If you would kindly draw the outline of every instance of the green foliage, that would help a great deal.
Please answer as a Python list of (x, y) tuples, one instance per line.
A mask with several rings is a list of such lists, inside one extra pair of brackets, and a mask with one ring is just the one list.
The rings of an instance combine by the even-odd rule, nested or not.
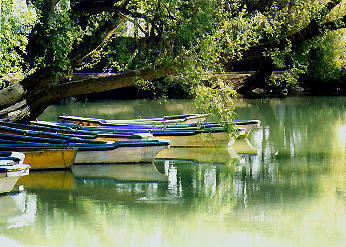
[[(334, 80), (339, 81), (345, 76), (345, 57), (343, 47), (346, 47), (342, 32), (326, 32), (298, 46), (293, 46), (289, 39), (286, 40), (286, 45), (282, 48), (276, 48), (268, 49), (264, 55), (270, 58), (277, 69), (283, 71), (282, 75), (271, 78), (268, 82), (270, 86), (282, 88), (295, 88), (299, 86), (302, 77), (307, 77), (314, 80), (329, 82)], [(339, 13), (333, 10), (331, 14), (326, 15), (324, 8), (328, 1), (323, 1), (315, 0), (307, 2), (298, 0), (288, 6), (282, 3), (286, 1), (279, 1), (278, 5), (274, 4), (268, 12), (260, 15), (262, 24), (261, 33), (262, 31), (262, 39), (266, 40), (281, 39), (304, 28), (312, 20), (318, 23), (323, 23), (326, 21), (337, 18), (345, 14), (345, 4), (339, 6)], [(277, 12), (273, 15), (272, 9), (281, 5)]]
[(196, 106), (203, 112), (213, 112), (221, 118), (222, 120), (227, 121), (234, 119), (235, 112), (234, 111), (234, 103), (233, 101), (236, 95), (236, 91), (231, 86), (226, 84), (222, 80), (217, 80), (210, 85), (206, 85), (200, 84), (193, 88), (196, 98)]
[[(29, 75), (40, 69), (47, 68), (55, 73), (59, 79), (69, 77), (72, 72), (78, 70), (84, 72), (118, 72), (170, 66), (176, 71), (175, 77), (162, 80), (160, 84), (147, 83), (138, 78), (138, 85), (153, 90), (154, 85), (166, 94), (169, 87), (178, 84), (197, 99), (206, 110), (214, 109), (226, 119), (231, 119), (233, 112), (231, 106), (235, 93), (231, 86), (217, 80), (210, 80), (213, 74), (223, 72), (223, 64), (243, 59), (244, 51), (259, 44), (284, 38), (300, 30), (312, 20), (322, 23), (326, 16), (321, 12), (328, 0), (283, 0), (273, 1), (255, 0), (144, 0), (114, 1), (113, 5), (106, 1), (92, 11), (88, 8), (84, 9), (80, 4), (93, 4), (93, 1), (80, 1), (60, 0), (56, 6), (51, 4), (55, 1), (31, 0), (32, 5), (27, 5), (24, 0), (1, 1), (0, 40), (0, 74), (19, 72)], [(344, 59), (339, 57), (340, 49), (335, 48), (341, 44), (335, 37), (325, 35), (307, 43), (298, 50), (288, 41), (285, 48), (266, 50), (266, 55), (272, 59), (277, 68), (285, 70), (284, 76), (269, 83), (290, 88), (296, 86), (300, 76), (313, 68), (316, 77), (325, 78), (337, 78), (343, 72), (341, 68), (345, 68)], [(88, 44), (91, 47), (80, 64), (73, 64), (74, 53), (89, 49)], [(110, 35), (104, 35), (104, 40), (93, 43), (104, 32)], [(113, 11), (99, 11), (97, 8), (107, 6)], [(111, 31), (102, 29), (111, 23), (115, 23)], [(33, 45), (28, 47), (29, 34)], [(114, 8), (122, 9), (119, 13)], [(316, 56), (312, 58), (313, 50)]]
[(297, 59), (308, 65), (309, 70), (309, 75), (313, 78), (325, 81), (337, 80), (345, 76), (346, 72), (345, 70), (346, 66), (345, 48), (346, 42), (341, 31), (334, 32), (330, 32), (324, 35), (307, 42), (303, 47), (303, 51), (297, 55)]
[(270, 56), (276, 66), (282, 70), (285, 70), (283, 76), (277, 77), (273, 77), (270, 82), (270, 85), (283, 88), (294, 88), (299, 86), (300, 80), (303, 76), (315, 81), (322, 83), (339, 82), (345, 78), (346, 73), (345, 69), (346, 65), (345, 52), (344, 53), (345, 42), (342, 31), (335, 31), (326, 33), (311, 40), (305, 42), (298, 48), (300, 49), (293, 50), (289, 44), (282, 50), (277, 49), (268, 51), (267, 55)]
[(28, 41), (27, 37), (31, 29), (36, 22), (36, 14), (34, 10), (26, 5), (24, 1), (18, 0), (16, 1), (0, 1), (0, 77), (10, 73), (19, 73), (23, 72), (22, 68), (23, 64), (23, 55), (26, 51), (26, 46)]

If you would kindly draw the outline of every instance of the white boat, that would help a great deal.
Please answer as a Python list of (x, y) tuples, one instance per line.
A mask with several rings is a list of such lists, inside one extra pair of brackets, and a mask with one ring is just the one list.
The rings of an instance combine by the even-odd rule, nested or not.
[(113, 149), (107, 150), (86, 150), (88, 151), (78, 150), (74, 162), (76, 164), (101, 164), (106, 163), (110, 164), (115, 163), (124, 163), (147, 162), (152, 162), (160, 151), (169, 147), (169, 142), (165, 142), (164, 144), (160, 145), (131, 146), (121, 146)]

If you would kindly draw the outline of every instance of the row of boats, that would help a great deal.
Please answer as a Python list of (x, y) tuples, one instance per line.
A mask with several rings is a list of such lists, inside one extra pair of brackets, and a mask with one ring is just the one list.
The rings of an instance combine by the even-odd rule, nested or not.
[[(29, 169), (68, 169), (74, 164), (105, 164), (151, 162), (157, 157), (162, 158), (169, 155), (169, 151), (160, 156), (160, 150), (173, 150), (177, 148), (210, 148), (229, 147), (233, 145), (236, 139), (245, 137), (250, 133), (251, 129), (260, 125), (260, 120), (252, 120), (228, 122), (205, 122), (205, 114), (185, 114), (166, 116), (160, 118), (117, 120), (110, 120), (69, 116), (59, 116), (60, 122), (34, 121), (28, 124), (0, 121), (0, 171), (2, 177), (7, 177), (9, 181), (7, 187), (10, 188), (16, 174), (22, 176), (28, 173)], [(0, 187), (0, 192), (9, 190)]]

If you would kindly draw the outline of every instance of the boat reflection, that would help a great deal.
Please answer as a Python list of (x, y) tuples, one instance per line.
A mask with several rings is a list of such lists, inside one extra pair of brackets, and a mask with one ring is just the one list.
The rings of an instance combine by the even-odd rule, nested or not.
[(87, 202), (96, 201), (114, 205), (138, 203), (152, 203), (158, 200), (162, 200), (168, 203), (172, 203), (171, 198), (166, 198), (169, 177), (158, 171), (153, 163), (145, 163), (141, 164), (129, 163), (128, 164), (92, 165), (74, 165), (72, 168), (72, 172), (75, 178), (76, 186), (75, 195), (82, 199), (80, 202), (82, 206)]
[(65, 170), (60, 170), (58, 171), (33, 171), (27, 176), (22, 177), (18, 180), (16, 185), (19, 186), (21, 185), (24, 186), (25, 190), (74, 190), (75, 186), (74, 178), (71, 171)]
[(257, 155), (257, 150), (250, 142), (247, 138), (242, 138), (236, 140), (232, 146), (218, 147), (206, 147), (202, 148), (184, 147), (173, 147), (169, 149), (163, 150), (156, 156), (156, 159), (183, 160), (189, 160), (198, 162), (207, 163), (228, 164), (233, 163), (241, 158), (241, 154)]
[(244, 154), (257, 155), (258, 151), (256, 147), (251, 144), (248, 138), (239, 138), (241, 139), (237, 139), (233, 145), (233, 147), (236, 153), (240, 154)]
[(6, 193), (12, 191), (16, 183), (19, 178), (19, 176), (4, 176), (4, 174), (0, 173), (0, 196), (2, 193)]
[(11, 166), (3, 166), (6, 168), (1, 168), (0, 173), (0, 195), (3, 193), (7, 193), (12, 191), (17, 182), (19, 178), (27, 176), (29, 173), (29, 165), (13, 165), (11, 169)]
[(168, 177), (158, 171), (153, 163), (146, 163), (138, 164), (120, 164), (98, 165), (74, 165), (72, 168), (72, 172), (75, 177), (80, 178), (104, 178), (113, 179), (119, 181), (147, 182), (168, 182)]
[(0, 196), (0, 229), (6, 229), (22, 227), (27, 226), (35, 222), (37, 209), (37, 199), (35, 195), (28, 195), (25, 191), (17, 193), (9, 194), (4, 194)]
[(195, 148), (191, 147), (187, 148), (181, 147), (174, 147), (161, 151), (156, 157), (156, 159), (165, 160), (165, 159), (174, 160), (189, 160), (198, 162), (209, 163), (216, 163), (227, 164), (231, 160), (239, 160), (239, 155), (235, 151), (233, 147), (215, 148), (210, 147), (202, 148)]

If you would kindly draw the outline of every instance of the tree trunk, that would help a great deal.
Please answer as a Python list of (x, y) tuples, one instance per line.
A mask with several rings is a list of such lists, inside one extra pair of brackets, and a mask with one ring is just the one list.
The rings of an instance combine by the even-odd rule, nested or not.
[(77, 74), (69, 81), (59, 77), (59, 83), (56, 82), (57, 78), (53, 74), (46, 72), (38, 72), (19, 83), (13, 83), (8, 87), (0, 91), (0, 120), (15, 121), (27, 122), (36, 119), (48, 106), (57, 102), (61, 99), (73, 96), (82, 95), (126, 87), (135, 85), (137, 79), (152, 80), (171, 75), (175, 71), (173, 66), (169, 67), (162, 66), (154, 69), (149, 69), (119, 73), (81, 74)]

